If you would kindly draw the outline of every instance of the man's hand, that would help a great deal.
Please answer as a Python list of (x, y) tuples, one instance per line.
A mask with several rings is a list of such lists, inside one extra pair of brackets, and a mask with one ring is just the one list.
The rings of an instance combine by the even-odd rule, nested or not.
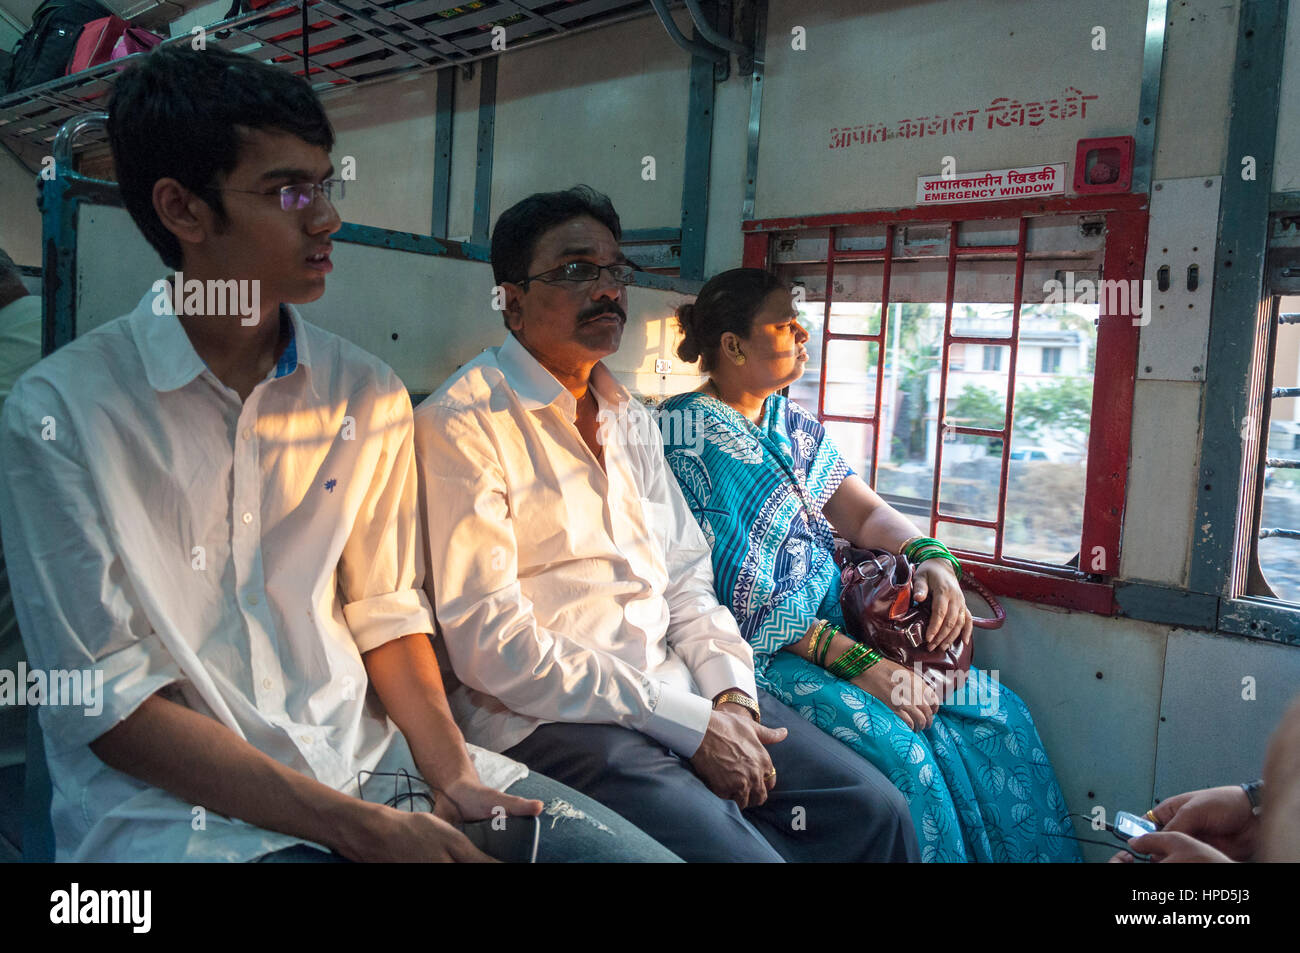
[(922, 562), (915, 570), (913, 584), (913, 596), (918, 603), (929, 597), (931, 601), (931, 617), (925, 636), (925, 648), (946, 650), (958, 640), (969, 641), (973, 627), (973, 622), (957, 577), (950, 563), (940, 558), (931, 558)]
[(495, 807), (503, 808), (507, 816), (539, 816), (544, 808), (542, 801), (509, 795), (482, 784), (476, 775), (465, 775), (449, 783), (435, 794), (435, 815), (454, 824), (492, 818)]
[[(1184, 833), (1164, 831), (1159, 831), (1131, 839), (1128, 843), (1132, 850), (1151, 856), (1153, 863), (1232, 863), (1232, 859), (1209, 845)], [(1110, 862), (1134, 862), (1134, 858), (1127, 852), (1120, 851), (1111, 858)]]
[(475, 848), (463, 834), (444, 819), (428, 813), (413, 813), (378, 805), (365, 805), (369, 809), (363, 828), (353, 836), (346, 838), (339, 852), (351, 860), (365, 862), (495, 862), (492, 858)]
[(1180, 794), (1163, 801), (1151, 811), (1162, 832), (1181, 832), (1205, 843), (1236, 861), (1248, 861), (1256, 851), (1260, 822), (1253, 813), (1247, 796), (1240, 786), (1223, 786)]
[(764, 746), (782, 741), (788, 735), (785, 728), (773, 729), (760, 725), (745, 708), (731, 703), (723, 703), (712, 712), (705, 736), (691, 760), (692, 767), (713, 793), (722, 798), (734, 801), (742, 809), (763, 804), (776, 781), (775, 770)]

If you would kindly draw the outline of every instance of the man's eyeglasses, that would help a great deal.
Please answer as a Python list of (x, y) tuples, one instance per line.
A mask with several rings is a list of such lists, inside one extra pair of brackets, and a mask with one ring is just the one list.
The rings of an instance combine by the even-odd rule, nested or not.
[(278, 194), (282, 211), (298, 211), (308, 207), (318, 194), (331, 203), (336, 199), (345, 198), (345, 180), (335, 178), (325, 180), (320, 183), (298, 183), (284, 186), (275, 191), (265, 192), (238, 189), (213, 187), (207, 190), (217, 192), (236, 192), (270, 197)]
[(607, 270), (612, 278), (617, 282), (625, 285), (630, 283), (637, 269), (633, 264), (623, 262), (606, 265), (598, 265), (592, 262), (574, 261), (523, 279), (518, 283), (526, 287), (528, 283), (536, 280), (551, 283), (560, 281), (579, 283), (594, 281), (598, 278), (602, 270)]

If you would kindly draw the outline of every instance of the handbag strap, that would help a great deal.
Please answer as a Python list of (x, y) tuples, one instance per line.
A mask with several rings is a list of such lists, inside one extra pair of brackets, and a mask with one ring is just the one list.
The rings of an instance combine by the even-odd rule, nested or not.
[(971, 576), (963, 573), (960, 585), (970, 588), (983, 598), (992, 610), (994, 614), (992, 618), (983, 618), (972, 615), (972, 623), (974, 627), (985, 629), (998, 629), (1005, 623), (1006, 614), (1004, 609), (993, 594), (983, 583)]

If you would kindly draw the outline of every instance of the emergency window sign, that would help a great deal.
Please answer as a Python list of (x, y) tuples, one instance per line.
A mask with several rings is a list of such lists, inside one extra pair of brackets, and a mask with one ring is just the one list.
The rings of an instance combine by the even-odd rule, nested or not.
[(1029, 197), (1064, 194), (1066, 179), (1066, 163), (1060, 163), (990, 171), (918, 177), (916, 203), (921, 206), (981, 201), (993, 201)]

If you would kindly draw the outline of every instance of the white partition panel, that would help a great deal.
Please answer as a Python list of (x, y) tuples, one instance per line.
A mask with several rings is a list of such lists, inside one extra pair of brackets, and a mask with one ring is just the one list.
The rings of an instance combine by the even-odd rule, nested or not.
[(37, 266), (41, 265), (41, 216), (36, 204), (37, 196), (36, 177), (13, 156), (0, 152), (0, 246), (19, 265)]
[(336, 133), (336, 145), (331, 155), (337, 175), (343, 172), (345, 156), (354, 160), (351, 171), (356, 177), (347, 182), (345, 198), (336, 203), (340, 215), (349, 222), (429, 235), (433, 204), (437, 76), (431, 72), (329, 96), (324, 103)]
[(1240, 3), (1236, 0), (1173, 0), (1167, 7), (1166, 47), (1162, 71), (1153, 178), (1160, 179), (1219, 175), (1224, 168), (1229, 108)]
[(1199, 462), (1197, 432), (1203, 386), (1193, 382), (1138, 380), (1135, 385), (1130, 466), (1121, 551), (1120, 577), (1126, 580), (1142, 580), (1178, 587), (1185, 585), (1189, 549), (1191, 545)]
[(1261, 776), (1267, 744), (1291, 701), (1300, 693), (1300, 653), (1295, 647), (1176, 629), (1168, 640), (1160, 714), (1155, 796), (1162, 799), (1188, 790), (1253, 780)]
[[(1071, 812), (1088, 814), (1101, 805), (1109, 822), (1117, 809), (1140, 813), (1150, 807), (1156, 772), (1160, 689), (1168, 628), (1004, 599), (1008, 620), (1001, 630), (974, 632), (974, 664), (991, 672), (1022, 698), (1031, 712)], [(1105, 860), (1113, 851), (1084, 845), (1084, 857), (1091, 861)], [(1092, 836), (1085, 822), (1075, 821), (1080, 836)]]
[[(914, 205), (917, 175), (941, 173), (944, 156), (953, 156), (957, 171), (989, 170), (1034, 163), (1067, 162), (1072, 177), (1076, 141), (1086, 137), (1132, 135), (1137, 121), (1145, 24), (1145, 4), (1131, 0), (1093, 0), (1085, 5), (1056, 0), (944, 3), (884, 2), (867, 6), (856, 0), (825, 0), (817, 4), (776, 0), (770, 6), (756, 213), (759, 218)], [(1105, 29), (1105, 50), (1093, 49), (1096, 28)], [(807, 49), (795, 49), (801, 27)]]
[(138, 229), (126, 209), (107, 206), (82, 205), (78, 213), (76, 323), (77, 333), (81, 334), (132, 310), (155, 281), (170, 274), (161, 259)]
[[(627, 228), (676, 226), (680, 222), (689, 77), (689, 56), (673, 44), (656, 18), (646, 17), (509, 53), (500, 60), (495, 118), (491, 219), (530, 193), (565, 188), (581, 181), (609, 195)], [(654, 158), (654, 179), (643, 178), (644, 158)]]
[[(500, 344), (506, 332), (501, 314), (491, 308), (492, 275), (489, 264), (346, 243), (336, 241), (332, 258), (335, 264), (323, 298), (300, 307), (307, 319), (348, 339), (390, 364), (413, 393), (428, 393), (483, 349)], [(154, 281), (169, 273), (123, 209), (84, 205), (80, 211), (78, 241), (78, 330), (80, 334), (133, 309)], [(672, 310), (685, 296), (673, 292), (634, 287), (629, 289), (629, 318), (620, 351), (606, 362), (625, 384), (638, 393), (660, 398), (699, 385), (697, 369), (676, 359), (675, 350), (679, 338)], [(656, 360), (671, 360), (671, 368), (656, 370)]]

